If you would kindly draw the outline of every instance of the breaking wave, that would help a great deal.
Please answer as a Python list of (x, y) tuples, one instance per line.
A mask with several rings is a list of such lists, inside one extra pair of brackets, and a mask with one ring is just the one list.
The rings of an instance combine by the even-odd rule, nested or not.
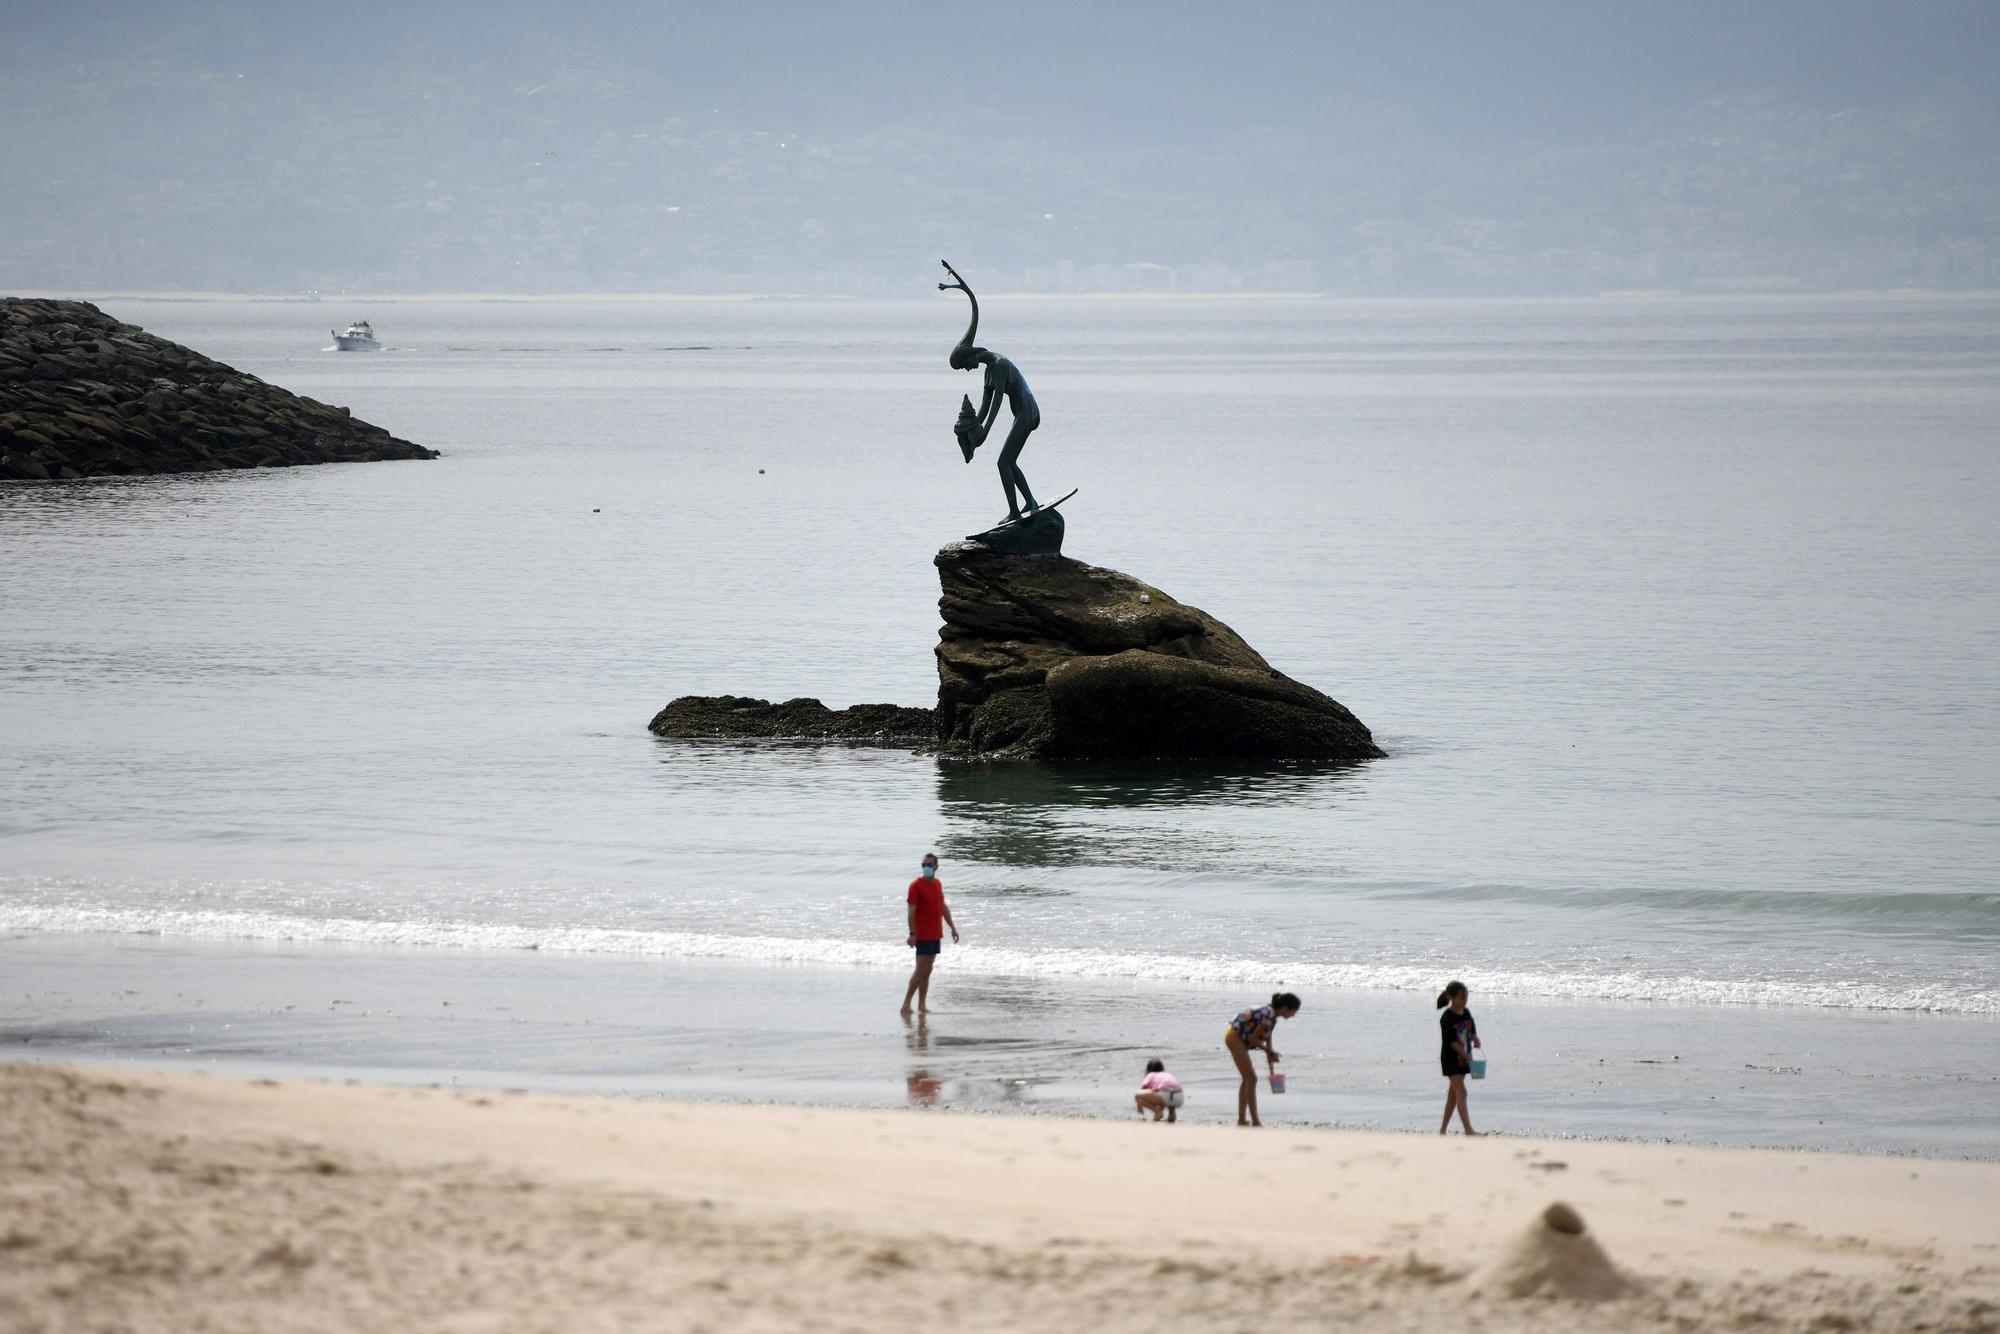
[[(143, 935), (217, 941), (281, 942), (354, 947), (548, 952), (729, 961), (755, 965), (894, 969), (907, 966), (907, 949), (884, 941), (555, 925), (484, 924), (438, 919), (380, 920), (235, 911), (0, 905), (0, 930)], [(1732, 979), (1629, 971), (1467, 969), (1482, 994), (1569, 1001), (1638, 1001), (1690, 1005), (1794, 1006), (1945, 1014), (2000, 1015), (2000, 992), (1953, 985), (1916, 986), (1842, 977)], [(1162, 982), (1323, 990), (1432, 991), (1437, 985), (1436, 963), (1295, 962), (1076, 948), (1032, 949), (968, 943), (952, 951), (953, 970), (989, 975)]]

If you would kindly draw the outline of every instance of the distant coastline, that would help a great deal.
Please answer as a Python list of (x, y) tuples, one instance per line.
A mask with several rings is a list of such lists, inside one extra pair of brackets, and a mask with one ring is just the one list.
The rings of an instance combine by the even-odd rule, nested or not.
[[(1471, 304), (1542, 304), (1602, 301), (1773, 301), (1802, 302), (1915, 299), (1962, 303), (2000, 298), (2000, 290), (1903, 287), (1826, 290), (1770, 289), (1716, 290), (1684, 289), (1613, 289), (1590, 293), (1497, 294), (1351, 295), (1326, 291), (1190, 291), (1072, 292), (997, 291), (989, 299), (995, 302), (1171, 302), (1175, 301), (1312, 302), (1323, 301), (1362, 306)], [(22, 289), (8, 293), (21, 298), (178, 304), (227, 303), (318, 305), (459, 302), (498, 304), (602, 303), (615, 304), (814, 302), (845, 303), (923, 301), (927, 294), (883, 295), (721, 292), (699, 293), (587, 292), (517, 294), (490, 292), (335, 293), (319, 296), (211, 291), (73, 291), (49, 289)]]

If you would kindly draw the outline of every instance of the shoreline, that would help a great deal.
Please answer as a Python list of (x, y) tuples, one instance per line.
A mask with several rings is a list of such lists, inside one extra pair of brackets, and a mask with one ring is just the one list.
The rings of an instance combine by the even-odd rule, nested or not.
[[(1115, 979), (1007, 977), (941, 969), (928, 1022), (904, 1024), (895, 1012), (904, 974), (894, 969), (510, 951), (448, 951), (30, 934), (0, 941), (13, 989), (0, 1000), (0, 1051), (33, 1059), (288, 1078), (312, 1077), (739, 1104), (881, 1109), (925, 1104), (966, 1111), (1031, 1111), (1044, 1121), (1122, 1119), (1147, 1058), (1159, 1055), (1187, 1086), (1192, 1124), (1233, 1119), (1235, 1075), (1215, 1036), (1244, 989)], [(2000, 1078), (1988, 1070), (1997, 1023), (1989, 1017), (1475, 998), (1495, 1072), (1471, 1090), (1479, 1128), (1584, 1143), (1697, 1144), (1979, 1162), (2000, 1161), (2000, 1130), (1987, 1112)], [(1443, 1101), (1431, 998), (1397, 992), (1315, 990), (1281, 1039), (1291, 1091), (1261, 1099), (1272, 1124), (1404, 1134), (1434, 1126)]]
[[(991, 1119), (1084, 1124), (1137, 1123), (1128, 1106), (1053, 1102), (988, 1105), (951, 1103), (889, 1105), (879, 1102), (833, 1098), (762, 1096), (748, 1091), (683, 1094), (574, 1086), (559, 1090), (452, 1075), (443, 1070), (429, 1072), (382, 1068), (329, 1070), (323, 1067), (277, 1063), (201, 1066), (168, 1060), (109, 1056), (0, 1054), (0, 1062), (108, 1077), (210, 1078), (264, 1085), (271, 1082), (381, 1089), (413, 1089), (468, 1097), (491, 1096), (601, 1099), (644, 1106), (681, 1105), (780, 1113), (813, 1112), (932, 1116), (968, 1120)], [(1579, 1131), (1561, 1132), (1482, 1128), (1474, 1138), (1545, 1146), (1590, 1145), (1880, 1160), (1913, 1164), (2000, 1166), (2000, 1156), (1951, 1155), (1912, 1149), (1852, 1150), (1807, 1143), (1746, 1145), (1710, 1139)], [(1305, 1118), (1277, 1119), (1267, 1086), (1261, 1084), (1260, 1113), (1267, 1129), (1308, 1136), (1358, 1135), (1426, 1139), (1438, 1137), (1426, 1126)], [(1226, 1119), (1196, 1120), (1184, 1105), (1179, 1124), (1206, 1129), (1230, 1128)], [(1448, 1138), (1460, 1137), (1456, 1118)], [(1214, 1110), (1213, 1100), (1199, 1110)]]
[[(1174, 1318), (1392, 1330), (1463, 1317), (1469, 1302), (1487, 1330), (1737, 1327), (1993, 1329), (2000, 1306), (2000, 1166), (1663, 1146), (1227, 1128), (673, 1103), (81, 1070), (0, 1061), (0, 1103), (10, 1122), (7, 1222), (0, 1240), (0, 1314), (22, 1331), (69, 1328), (86, 1313), (104, 1328), (415, 1328), (699, 1328), (725, 1317), (742, 1329), (919, 1327), (939, 1320), (973, 1329), (1044, 1328), (1086, 1311), (1102, 1329), (1141, 1329)], [(1539, 1219), (1558, 1200), (1576, 1209), (1612, 1266), (1613, 1300), (1578, 1301), (1606, 1271)]]

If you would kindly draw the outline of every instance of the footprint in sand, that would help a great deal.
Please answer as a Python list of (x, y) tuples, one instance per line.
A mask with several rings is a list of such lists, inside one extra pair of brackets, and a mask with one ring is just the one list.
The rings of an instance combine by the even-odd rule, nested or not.
[(1799, 1223), (1777, 1222), (1760, 1231), (1745, 1228), (1731, 1229), (1741, 1235), (1821, 1253), (1848, 1254), (1867, 1253), (1910, 1263), (1927, 1262), (1936, 1258), (1933, 1247), (1927, 1244), (1905, 1244), (1882, 1241), (1849, 1234), (1829, 1237), (1808, 1232)]

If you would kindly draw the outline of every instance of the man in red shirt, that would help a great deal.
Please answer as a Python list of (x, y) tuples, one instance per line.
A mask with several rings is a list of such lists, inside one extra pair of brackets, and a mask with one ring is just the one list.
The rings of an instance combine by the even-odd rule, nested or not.
[(901, 1010), (904, 1016), (910, 1015), (913, 996), (919, 1013), (927, 1012), (928, 985), (935, 960), (941, 951), (943, 931), (949, 927), (953, 942), (958, 944), (959, 934), (944, 898), (942, 885), (936, 874), (938, 862), (935, 854), (926, 854), (922, 860), (920, 876), (910, 883), (907, 894), (908, 944), (916, 948), (915, 968), (909, 980)]

